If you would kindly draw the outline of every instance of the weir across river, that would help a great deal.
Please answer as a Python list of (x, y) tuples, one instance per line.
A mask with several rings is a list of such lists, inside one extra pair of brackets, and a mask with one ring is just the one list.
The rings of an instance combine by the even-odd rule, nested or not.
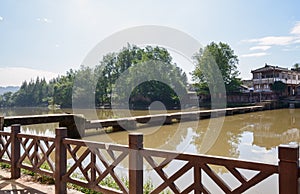
[(96, 120), (90, 120), (86, 119), (83, 115), (71, 114), (54, 114), (38, 115), (20, 116), (0, 117), (0, 129), (10, 126), (14, 124), (27, 125), (47, 123), (59, 123), (59, 127), (68, 127), (68, 137), (73, 138), (79, 138), (85, 136), (86, 130), (93, 129), (104, 129), (108, 127), (111, 127), (115, 129), (121, 129), (134, 130), (137, 126), (137, 124), (149, 124), (154, 125), (171, 124), (175, 122), (193, 121), (205, 118), (218, 117), (228, 115), (240, 114), (248, 112), (260, 111), (263, 110), (268, 109), (268, 107), (262, 106), (249, 106), (245, 107), (241, 107), (220, 109), (206, 110), (201, 110), (185, 112), (181, 112), (161, 114), (138, 116), (133, 117), (119, 118)]

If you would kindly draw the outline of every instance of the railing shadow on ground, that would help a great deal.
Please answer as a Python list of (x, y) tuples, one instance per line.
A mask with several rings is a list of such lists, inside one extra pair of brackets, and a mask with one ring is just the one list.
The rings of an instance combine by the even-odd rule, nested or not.
[[(20, 133), (20, 125), (11, 125), (11, 132), (0, 132), (0, 161), (11, 165), (11, 178), (17, 179), (21, 177), (20, 170), (22, 168), (37, 173), (55, 178), (55, 194), (66, 193), (66, 184), (71, 183), (75, 185), (104, 193), (132, 193), (143, 194), (143, 181), (144, 165), (147, 164), (152, 167), (156, 174), (164, 181), (150, 191), (151, 194), (164, 192), (167, 188), (173, 193), (211, 193), (203, 182), (202, 177), (204, 173), (225, 193), (242, 193), (273, 175), (278, 174), (278, 185), (280, 194), (298, 194), (299, 162), (299, 149), (298, 145), (290, 145), (280, 146), (278, 150), (278, 165), (274, 165), (233, 159), (221, 157), (181, 153), (143, 148), (143, 134), (129, 134), (129, 144), (128, 146), (78, 140), (67, 138), (67, 128), (63, 127), (56, 129), (56, 135), (54, 138), (24, 134)], [(233, 188), (224, 181), (213, 168), (213, 165), (222, 166), (228, 170), (240, 183), (238, 187)], [(116, 171), (116, 167), (120, 167), (122, 161), (128, 161), (128, 185)], [(191, 182), (184, 188), (179, 188), (176, 182), (179, 178), (185, 176), (187, 171), (191, 173)], [(101, 184), (108, 177), (114, 182), (117, 187), (115, 189), (109, 188)], [(245, 177), (240, 169), (250, 170), (258, 172), (254, 177), (250, 178)], [(170, 174), (167, 173), (166, 169), (175, 162), (182, 163)], [(80, 178), (73, 175), (81, 174)], [(67, 160), (73, 161), (67, 165)], [(47, 170), (42, 167), (47, 165)]]
[(12, 179), (0, 176), (0, 194), (9, 194), (13, 193), (24, 194), (47, 194), (47, 192), (39, 190), (35, 188), (33, 188), (27, 185), (25, 185), (21, 183), (17, 182), (17, 180)]

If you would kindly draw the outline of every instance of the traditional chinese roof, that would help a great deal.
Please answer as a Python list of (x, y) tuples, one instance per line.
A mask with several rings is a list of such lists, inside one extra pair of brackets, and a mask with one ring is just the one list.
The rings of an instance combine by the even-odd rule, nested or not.
[(276, 66), (268, 65), (266, 64), (265, 66), (251, 71), (251, 73), (267, 72), (270, 71), (291, 71), (287, 69), (289, 68), (285, 68)]

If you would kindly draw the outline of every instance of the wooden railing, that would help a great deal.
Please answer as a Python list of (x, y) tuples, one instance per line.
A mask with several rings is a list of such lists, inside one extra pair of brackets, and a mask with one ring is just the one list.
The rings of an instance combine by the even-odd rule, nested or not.
[[(279, 146), (279, 164), (275, 165), (218, 157), (173, 152), (150, 149), (143, 148), (143, 134), (129, 134), (129, 146), (117, 145), (86, 141), (67, 138), (67, 129), (63, 127), (56, 129), (56, 137), (54, 138), (23, 134), (20, 133), (20, 125), (11, 125), (11, 132), (0, 132), (0, 162), (11, 164), (11, 177), (14, 179), (21, 177), (20, 170), (22, 168), (55, 178), (55, 188), (56, 193), (66, 193), (66, 183), (72, 183), (87, 188), (104, 193), (143, 193), (143, 179), (146, 166), (154, 170), (162, 182), (156, 185), (150, 193), (161, 193), (167, 189), (173, 193), (212, 193), (202, 179), (204, 174), (212, 180), (225, 193), (241, 193), (245, 191), (275, 174), (279, 174), (279, 193), (283, 194), (287, 193), (292, 194), (298, 193), (299, 161), (299, 150), (298, 145)], [(224, 167), (239, 183), (238, 187), (233, 187), (225, 182), (214, 169), (215, 165)], [(128, 166), (128, 181), (118, 173), (117, 167), (123, 167)], [(103, 185), (102, 182), (108, 177), (118, 186), (114, 189)], [(257, 172), (253, 177), (248, 178), (242, 173), (241, 169), (249, 170)], [(177, 184), (178, 179), (186, 176), (187, 174), (189, 181), (182, 187)], [(176, 168), (170, 174), (168, 168), (175, 164)]]

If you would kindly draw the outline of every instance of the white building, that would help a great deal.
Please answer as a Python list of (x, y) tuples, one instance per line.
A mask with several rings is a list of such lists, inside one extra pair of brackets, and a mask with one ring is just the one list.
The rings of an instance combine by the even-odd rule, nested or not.
[(289, 95), (295, 95), (296, 91), (296, 87), (300, 84), (300, 70), (291, 69), (274, 66), (268, 65), (266, 64), (264, 67), (253, 70), (251, 72), (253, 75), (253, 85), (254, 91), (258, 92), (260, 91), (267, 92), (271, 92), (271, 88), (272, 84), (276, 81), (281, 81), (287, 85), (287, 89), (286, 94)]

